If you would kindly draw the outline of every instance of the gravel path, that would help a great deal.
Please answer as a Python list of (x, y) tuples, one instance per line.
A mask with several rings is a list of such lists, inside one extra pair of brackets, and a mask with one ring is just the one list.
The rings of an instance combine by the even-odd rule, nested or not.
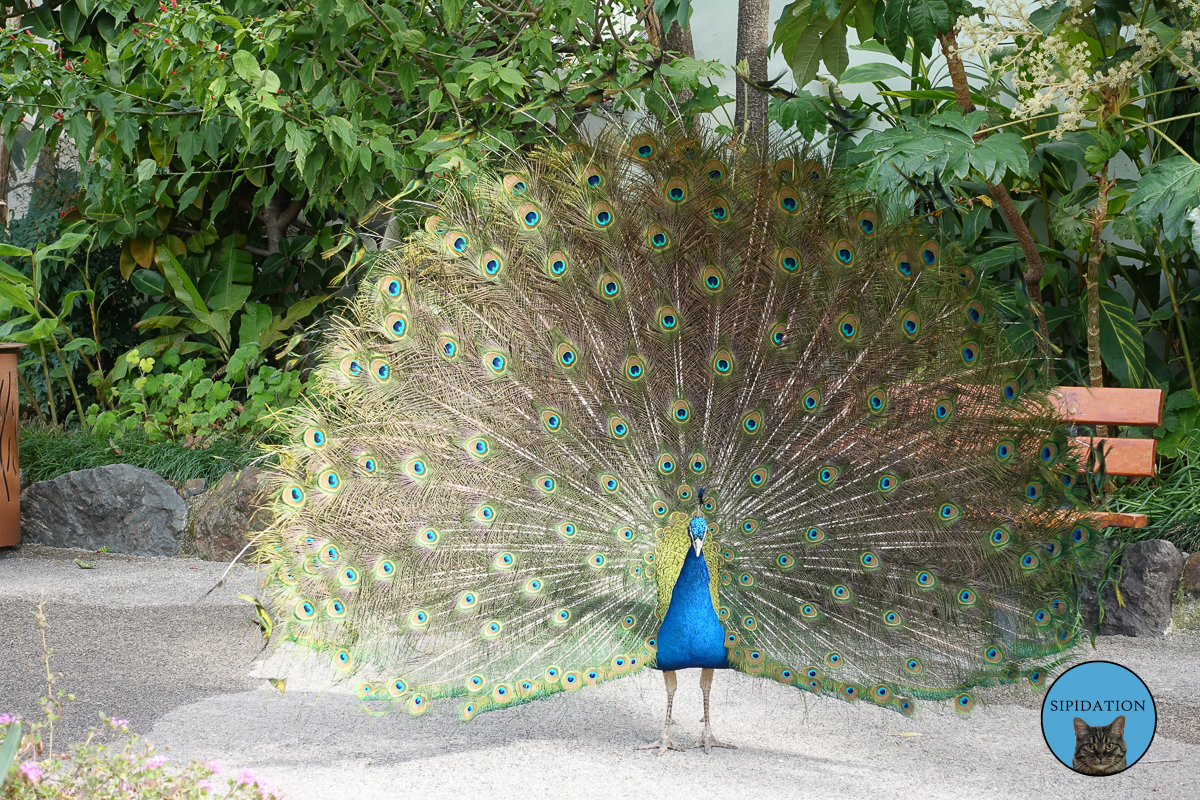
[[(713, 691), (713, 720), (717, 737), (738, 745), (738, 751), (670, 753), (660, 758), (632, 747), (658, 737), (665, 699), (658, 673), (648, 672), (578, 693), (482, 716), (467, 726), (457, 721), (452, 705), (415, 720), (401, 714), (373, 718), (340, 688), (327, 688), (324, 671), (280, 653), (258, 661), (262, 640), (238, 594), (252, 589), (253, 573), (236, 567), (229, 585), (203, 598), (226, 565), (183, 559), (142, 559), (86, 554), (95, 569), (80, 570), (69, 551), (29, 547), (0, 552), (0, 710), (32, 716), (43, 686), (40, 636), (31, 614), (44, 587), (53, 670), (64, 674), (57, 686), (75, 694), (55, 741), (80, 739), (102, 711), (131, 719), (131, 729), (170, 751), (172, 759), (216, 759), (233, 768), (249, 767), (295, 798), (357, 797), (610, 798), (636, 793), (689, 800), (734, 791), (749, 797), (825, 798), (1196, 798), (1200, 779), (1200, 633), (1181, 633), (1154, 640), (1103, 637), (1084, 658), (1117, 661), (1136, 671), (1153, 691), (1159, 711), (1159, 732), (1142, 762), (1118, 777), (1098, 779), (1075, 775), (1058, 764), (1045, 747), (1038, 722), (1041, 696), (991, 691), (986, 706), (964, 719), (950, 713), (926, 713), (911, 721), (863, 703), (850, 706), (730, 672), (719, 673)], [(676, 730), (681, 741), (692, 741), (701, 730), (698, 671), (685, 671), (676, 698)], [(287, 676), (289, 688), (282, 698), (265, 678)]]

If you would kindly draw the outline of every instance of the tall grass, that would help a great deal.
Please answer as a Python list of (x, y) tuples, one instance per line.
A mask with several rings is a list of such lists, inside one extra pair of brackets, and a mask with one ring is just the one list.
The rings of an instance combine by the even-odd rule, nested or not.
[(28, 482), (48, 480), (68, 472), (111, 464), (124, 463), (152, 470), (167, 480), (179, 482), (199, 478), (215, 481), (227, 472), (241, 469), (263, 458), (263, 452), (250, 440), (217, 438), (205, 441), (203, 446), (187, 446), (177, 441), (152, 442), (142, 432), (128, 432), (118, 439), (94, 435), (82, 430), (71, 430), (31, 424), (20, 427), (20, 461)]
[(1115, 511), (1146, 514), (1149, 522), (1147, 527), (1139, 529), (1122, 529), (1121, 538), (1129, 542), (1150, 539), (1165, 539), (1171, 541), (1179, 548), (1190, 553), (1200, 551), (1200, 454), (1184, 452), (1155, 478), (1138, 481), (1121, 488), (1111, 499), (1110, 508)]

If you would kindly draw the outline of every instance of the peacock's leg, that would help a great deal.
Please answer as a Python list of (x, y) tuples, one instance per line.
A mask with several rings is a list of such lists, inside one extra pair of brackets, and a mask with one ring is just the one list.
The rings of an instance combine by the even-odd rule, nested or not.
[(667, 698), (666, 719), (663, 733), (659, 740), (649, 744), (640, 746), (634, 749), (641, 750), (657, 749), (659, 757), (668, 750), (685, 751), (683, 747), (672, 740), (670, 734), (670, 730), (672, 723), (672, 713), (673, 697), (677, 687), (676, 671), (663, 671), (664, 681), (667, 692)]
[(710, 691), (713, 679), (714, 669), (702, 669), (700, 684), (703, 694), (704, 722), (704, 731), (700, 739), (691, 748), (704, 747), (706, 754), (710, 754), (713, 747), (721, 748), (737, 749), (735, 745), (721, 742), (714, 737), (711, 730), (709, 706)]

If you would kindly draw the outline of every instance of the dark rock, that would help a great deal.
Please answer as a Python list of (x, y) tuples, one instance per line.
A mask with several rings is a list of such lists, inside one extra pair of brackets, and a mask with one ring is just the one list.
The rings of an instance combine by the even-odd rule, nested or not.
[(1171, 620), (1172, 602), (1184, 564), (1182, 553), (1170, 542), (1165, 540), (1148, 540), (1131, 544), (1126, 548), (1122, 560), (1122, 576), (1119, 584), (1123, 606), (1118, 601), (1113, 585), (1106, 584), (1102, 593), (1105, 615), (1099, 631), (1102, 635), (1159, 636), (1165, 632)]
[(107, 547), (110, 552), (154, 556), (175, 556), (187, 523), (186, 505), (172, 486), (152, 471), (126, 464), (118, 464), (67, 473), (51, 480), (34, 483), (24, 493), (21, 504), (22, 542), (95, 550)]
[(232, 561), (245, 547), (250, 535), (266, 528), (271, 522), (271, 513), (267, 506), (266, 489), (266, 475), (259, 469), (251, 467), (239, 472), (226, 474), (204, 497), (191, 516), (192, 549), (203, 558), (215, 561)]
[(197, 479), (191, 479), (186, 482), (180, 490), (181, 497), (185, 500), (204, 493), (207, 489), (207, 481), (201, 477)]
[(1182, 574), (1183, 580), (1182, 587), (1185, 595), (1192, 596), (1200, 596), (1200, 552), (1191, 554), (1185, 561)]

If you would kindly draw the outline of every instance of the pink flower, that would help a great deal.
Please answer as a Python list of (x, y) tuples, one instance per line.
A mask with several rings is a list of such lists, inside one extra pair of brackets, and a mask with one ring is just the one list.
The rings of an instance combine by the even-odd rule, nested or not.
[(266, 781), (260, 781), (258, 784), (262, 800), (268, 800), (268, 798), (276, 798), (280, 797), (278, 790), (274, 785)]
[(252, 771), (248, 769), (243, 769), (236, 778), (236, 783), (240, 784), (249, 785), (256, 783), (256, 779)]
[(213, 791), (214, 787), (212, 783), (204, 779), (199, 779), (196, 784), (198, 788), (204, 791)]
[(33, 761), (27, 761), (21, 764), (20, 768), (28, 780), (35, 784), (38, 783), (43, 773), (39, 766)]
[(161, 755), (157, 755), (147, 759), (146, 762), (147, 766), (154, 768), (160, 768), (168, 761), (167, 757)]
[(20, 720), (16, 717), (12, 717), (6, 713), (0, 715), (0, 725), (5, 725)]
[(130, 721), (126, 719), (111, 719), (110, 722), (110, 726), (114, 729), (126, 729)]
[(213, 773), (217, 775), (223, 774), (222, 767), (220, 763), (216, 761), (209, 761), (205, 762), (205, 766)]

